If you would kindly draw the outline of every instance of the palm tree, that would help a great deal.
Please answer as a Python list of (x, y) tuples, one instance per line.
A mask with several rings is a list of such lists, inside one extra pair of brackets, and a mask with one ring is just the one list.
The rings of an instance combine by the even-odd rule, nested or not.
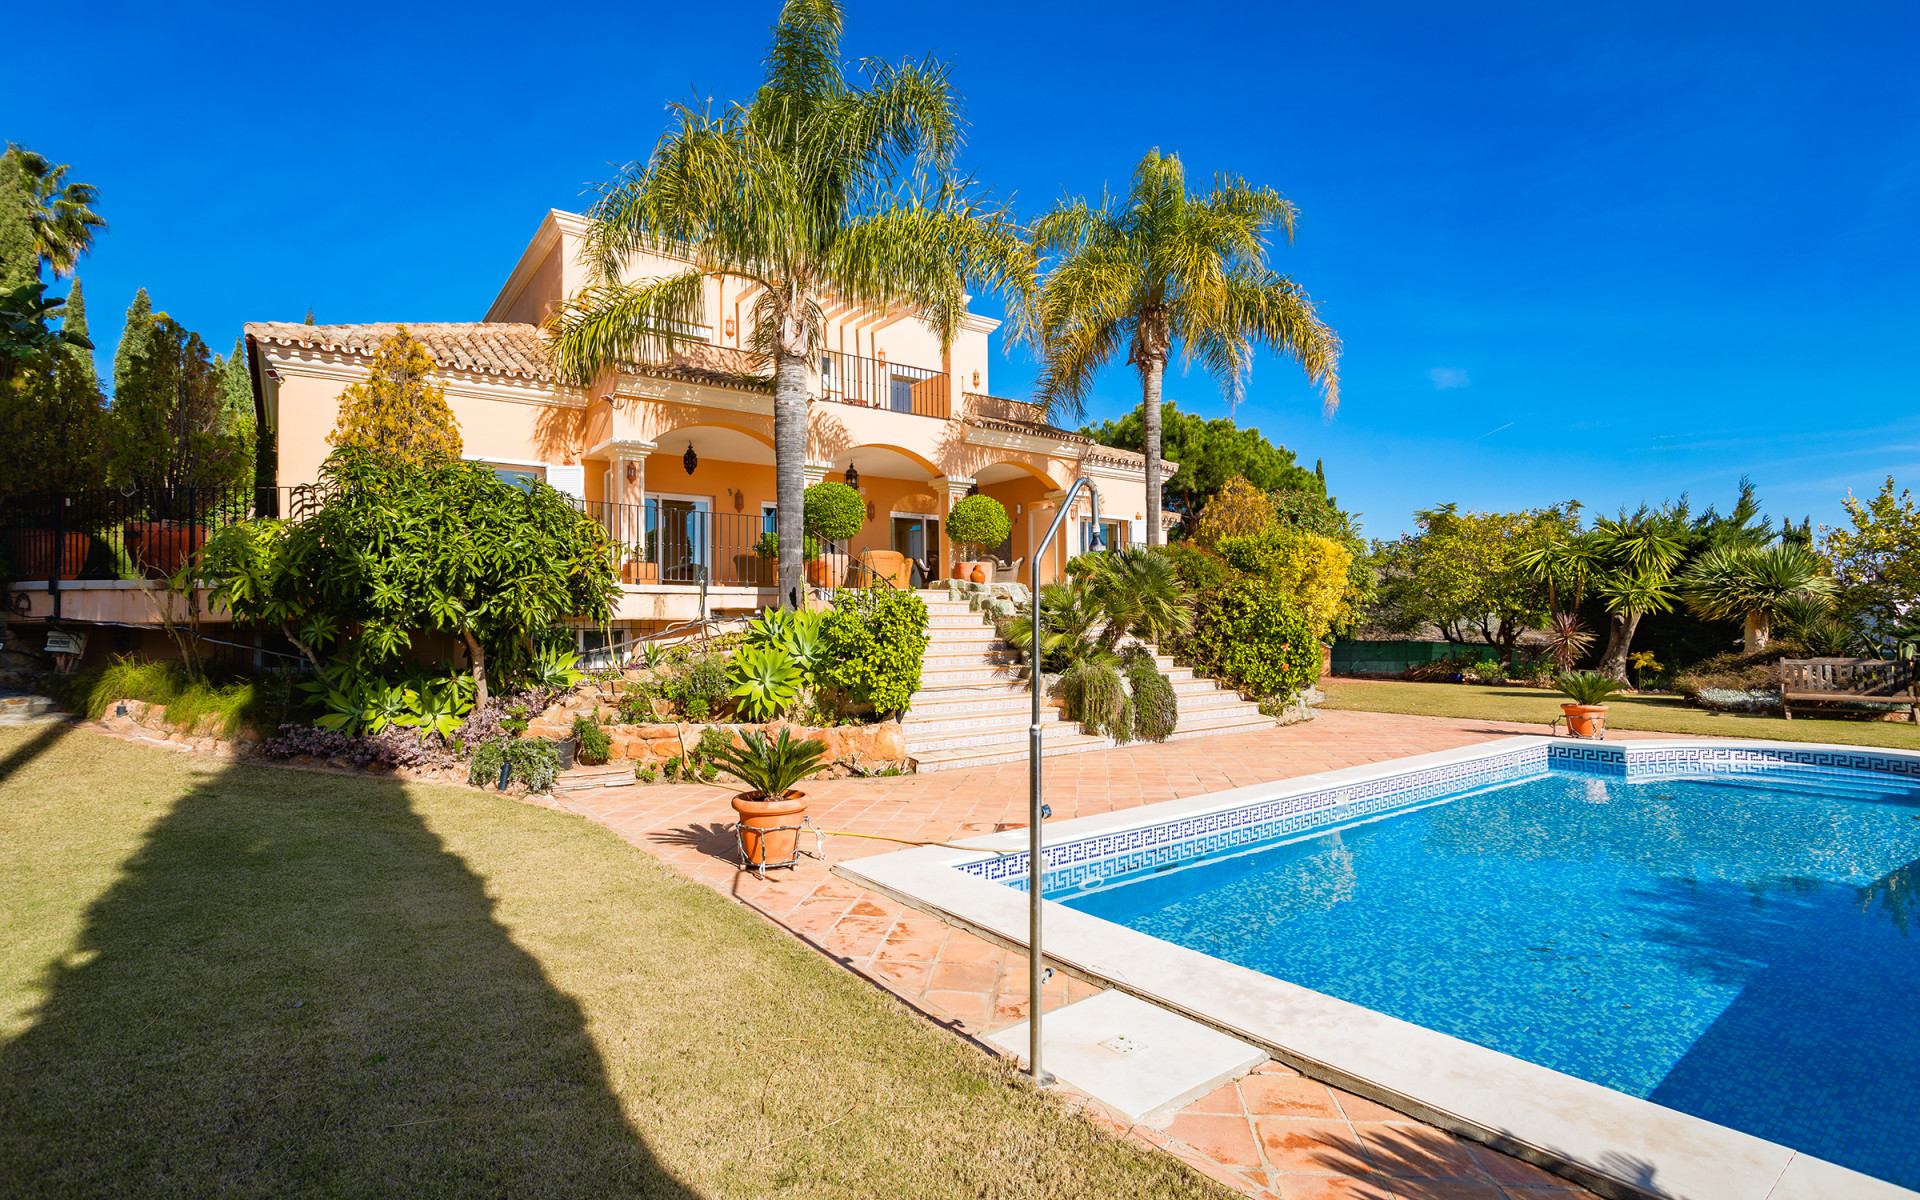
[(1700, 556), (1676, 581), (1676, 590), (1695, 612), (1708, 619), (1742, 619), (1744, 623), (1744, 652), (1750, 655), (1765, 649), (1774, 621), (1791, 603), (1796, 610), (1808, 603), (1821, 604), (1834, 592), (1834, 582), (1812, 551), (1797, 543), (1782, 542), (1766, 547), (1726, 547), (1713, 549)]
[(1645, 506), (1633, 513), (1598, 520), (1586, 536), (1593, 566), (1589, 579), (1594, 592), (1603, 600), (1609, 614), (1608, 642), (1600, 663), (1600, 673), (1623, 684), (1627, 682), (1628, 655), (1639, 622), (1647, 613), (1670, 611), (1674, 600), (1670, 582), (1684, 552), (1687, 533), (1685, 505), (1652, 510)]
[(1021, 319), (1021, 332), (1047, 356), (1035, 397), (1050, 413), (1057, 404), (1078, 416), (1092, 380), (1123, 344), (1142, 382), (1148, 545), (1160, 544), (1162, 383), (1167, 363), (1177, 346), (1183, 367), (1198, 358), (1234, 405), (1240, 399), (1256, 342), (1295, 359), (1323, 391), (1327, 411), (1337, 408), (1339, 339), (1321, 320), (1303, 288), (1266, 265), (1267, 233), (1274, 227), (1293, 238), (1297, 209), (1273, 189), (1253, 187), (1238, 177), (1221, 176), (1207, 196), (1189, 195), (1179, 157), (1153, 149), (1136, 166), (1130, 194), (1123, 199), (1104, 197), (1098, 207), (1076, 198), (1034, 223), (1035, 252), (1060, 256)]
[[(1003, 209), (990, 207), (950, 171), (961, 132), (957, 98), (943, 63), (865, 64), (869, 87), (849, 83), (838, 54), (844, 18), (836, 0), (787, 0), (766, 59), (766, 79), (750, 101), (718, 112), (675, 105), (677, 126), (663, 136), (648, 161), (628, 166), (594, 204), (585, 249), (595, 280), (555, 313), (553, 355), (560, 372), (584, 386), (607, 370), (672, 352), (685, 326), (699, 323), (706, 277), (740, 280), (755, 288), (749, 340), (758, 361), (773, 367), (779, 594), (793, 605), (802, 591), (802, 504), (809, 401), (822, 344), (823, 308), (833, 303), (912, 312), (949, 343), (964, 315), (968, 287), (1030, 287), (1032, 257), (1017, 223)], [(647, 248), (685, 257), (692, 265), (678, 274), (625, 284), (619, 274), (629, 255)]]
[(9, 142), (5, 155), (12, 159), (26, 207), (26, 215), (39, 261), (50, 267), (56, 279), (71, 275), (79, 256), (91, 250), (94, 232), (107, 228), (107, 223), (90, 208), (98, 199), (97, 189), (89, 184), (64, 182), (70, 165), (52, 165), (46, 157)]

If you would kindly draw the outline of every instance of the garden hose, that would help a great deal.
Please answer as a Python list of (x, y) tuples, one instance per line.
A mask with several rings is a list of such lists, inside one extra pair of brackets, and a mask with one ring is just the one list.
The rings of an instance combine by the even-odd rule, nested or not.
[[(977, 850), (981, 848), (949, 842), (911, 839), (851, 831), (819, 830), (817, 836), (847, 836), (877, 840), (883, 840), (910, 845), (921, 846), (929, 845), (964, 850)], [(995, 851), (998, 856), (1011, 852)]]

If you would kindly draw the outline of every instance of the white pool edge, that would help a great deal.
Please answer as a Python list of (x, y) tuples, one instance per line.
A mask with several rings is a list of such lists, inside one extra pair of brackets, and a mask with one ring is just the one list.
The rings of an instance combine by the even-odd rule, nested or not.
[[(1920, 1200), (1917, 1193), (1785, 1147), (1198, 953), (1050, 901), (1045, 904), (1046, 961), (1088, 981), (1119, 989), (1255, 1043), (1303, 1073), (1549, 1169), (1608, 1197), (1690, 1200)], [(1015, 950), (1027, 949), (1027, 897), (1024, 892), (962, 872), (955, 865), (1026, 848), (1026, 830), (1013, 830), (957, 843), (969, 849), (927, 846), (834, 864), (834, 873)], [(1557, 740), (1519, 735), (1473, 746), (1220, 792), (1046, 825), (1048, 845), (1137, 829), (1262, 801), (1508, 755)], [(1822, 744), (1690, 739), (1650, 739), (1604, 744), (1631, 752), (1700, 747), (1831, 752), (1856, 749)], [(1859, 748), (1858, 752), (1920, 764), (1916, 752)]]

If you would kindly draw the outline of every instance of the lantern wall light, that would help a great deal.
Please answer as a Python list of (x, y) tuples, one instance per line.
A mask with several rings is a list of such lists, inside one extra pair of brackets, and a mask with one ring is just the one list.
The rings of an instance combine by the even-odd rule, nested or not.
[(695, 471), (699, 461), (690, 440), (682, 461), (686, 472), (690, 475)]

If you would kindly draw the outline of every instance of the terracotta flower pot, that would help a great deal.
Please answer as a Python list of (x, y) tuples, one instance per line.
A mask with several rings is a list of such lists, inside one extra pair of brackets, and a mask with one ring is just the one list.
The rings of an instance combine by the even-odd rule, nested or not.
[(138, 568), (150, 578), (167, 578), (176, 573), (187, 557), (198, 552), (205, 544), (211, 531), (206, 527), (171, 520), (128, 524), (124, 530), (125, 543), (130, 556)]
[(622, 568), (622, 579), (624, 583), (631, 584), (654, 583), (658, 581), (658, 564), (649, 562), (626, 561)]
[(805, 561), (805, 572), (809, 585), (816, 587), (828, 587), (828, 566), (824, 559), (817, 558)]
[(963, 560), (956, 560), (952, 565), (950, 578), (956, 581), (965, 581), (970, 579), (970, 564)]
[(990, 582), (991, 576), (989, 571), (984, 563), (973, 563), (970, 577), (971, 581), (978, 584), (984, 584)]
[(1577, 737), (1596, 738), (1604, 733), (1607, 705), (1586, 705), (1563, 703), (1562, 707), (1570, 733)]
[(17, 529), (9, 532), (7, 552), (11, 565), (11, 577), (20, 580), (44, 580), (52, 577), (55, 570), (56, 549), (60, 549), (59, 578), (69, 580), (78, 578), (87, 555), (89, 538), (85, 534), (71, 532), (57, 535), (54, 531), (45, 529)]
[(740, 842), (748, 865), (759, 867), (792, 863), (797, 857), (800, 820), (808, 805), (805, 792), (793, 790), (774, 800), (759, 793), (738, 793), (730, 803), (740, 819)]

